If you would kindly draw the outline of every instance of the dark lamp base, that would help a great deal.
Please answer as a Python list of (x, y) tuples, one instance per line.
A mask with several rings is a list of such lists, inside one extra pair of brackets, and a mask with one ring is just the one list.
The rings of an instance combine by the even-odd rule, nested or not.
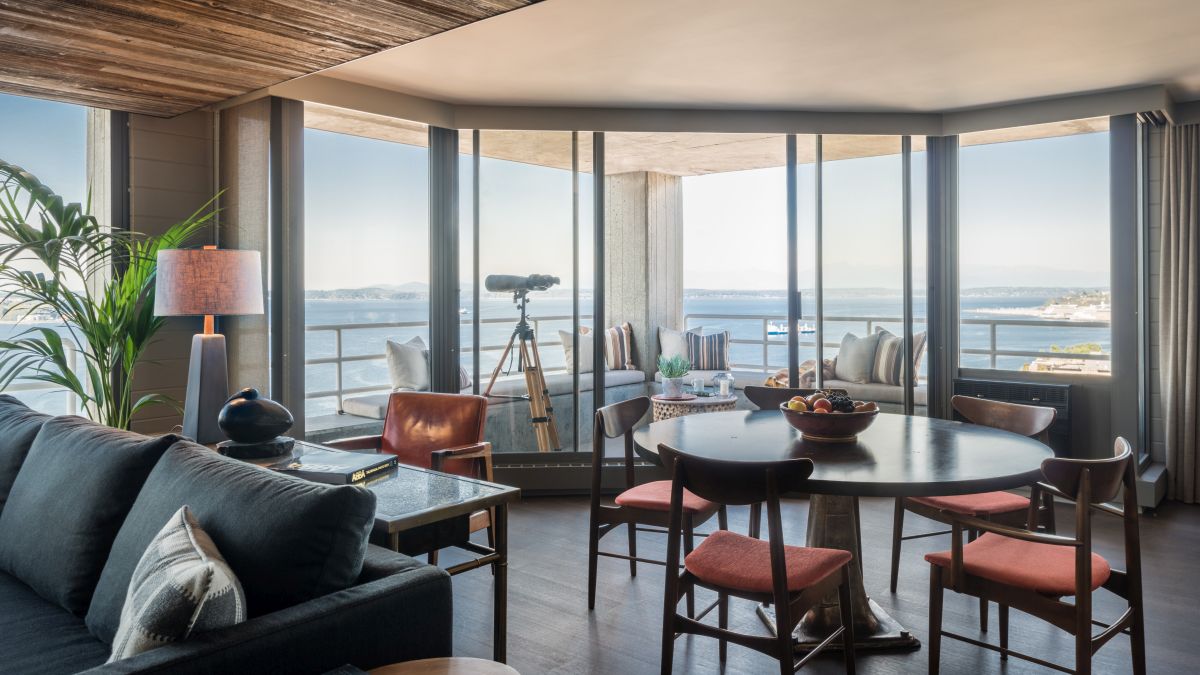
[(268, 441), (245, 443), (227, 440), (217, 444), (218, 453), (237, 459), (263, 459), (281, 456), (290, 453), (294, 446), (294, 439), (286, 436), (279, 436)]

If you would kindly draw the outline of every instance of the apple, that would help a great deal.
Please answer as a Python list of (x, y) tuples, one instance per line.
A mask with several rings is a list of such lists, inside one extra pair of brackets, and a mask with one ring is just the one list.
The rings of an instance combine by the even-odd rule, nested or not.
[(832, 404), (825, 398), (821, 398), (814, 402), (812, 405), (814, 412), (824, 412), (829, 413), (832, 409)]
[(813, 412), (821, 414), (829, 414), (831, 411), (831, 409), (827, 407), (821, 408), (814, 408)]
[(788, 402), (787, 407), (791, 410), (800, 412), (804, 412), (808, 410), (806, 403), (801, 399), (793, 399)]

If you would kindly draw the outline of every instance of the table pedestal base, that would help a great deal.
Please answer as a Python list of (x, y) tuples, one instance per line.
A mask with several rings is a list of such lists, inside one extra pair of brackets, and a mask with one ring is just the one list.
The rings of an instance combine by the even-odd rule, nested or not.
[[(863, 585), (861, 538), (859, 524), (858, 501), (855, 497), (812, 494), (810, 498), (807, 538), (807, 546), (847, 550), (855, 557), (849, 564), (851, 600), (856, 648), (873, 649), (915, 649), (920, 647), (919, 640), (891, 617), (869, 597)], [(794, 632), (798, 650), (808, 651), (841, 625), (840, 612), (835, 594), (819, 605), (809, 610)], [(830, 647), (840, 647), (840, 642), (836, 641)], [(760, 606), (760, 615), (768, 614)]]

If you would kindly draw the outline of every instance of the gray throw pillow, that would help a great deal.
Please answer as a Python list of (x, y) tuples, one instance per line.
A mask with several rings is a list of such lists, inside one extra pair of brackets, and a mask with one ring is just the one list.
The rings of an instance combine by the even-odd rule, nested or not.
[(169, 643), (185, 640), (192, 635), (231, 626), (246, 620), (246, 602), (241, 585), (207, 533), (201, 528), (187, 506), (182, 506), (152, 540), (134, 570), (128, 589), (109, 662), (131, 657)]
[(427, 347), (419, 335), (404, 343), (388, 340), (386, 344), (386, 357), (391, 384), (393, 391), (427, 391), (430, 387), (430, 371), (427, 354)]
[(879, 333), (860, 338), (851, 333), (847, 333), (842, 340), (835, 364), (835, 371), (836, 379), (856, 383), (870, 383), (879, 339)]

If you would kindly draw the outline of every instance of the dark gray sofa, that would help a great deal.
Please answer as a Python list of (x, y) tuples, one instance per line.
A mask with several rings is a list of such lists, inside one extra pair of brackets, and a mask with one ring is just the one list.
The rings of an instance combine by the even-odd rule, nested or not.
[[(375, 506), (373, 493), (363, 488), (309, 483), (226, 458), (193, 443), (170, 436), (151, 438), (101, 427), (77, 417), (52, 418), (32, 411), (11, 397), (0, 395), (0, 672), (41, 673), (321, 673), (348, 663), (367, 669), (398, 661), (450, 655), (452, 638), (451, 582), (444, 571), (367, 543)], [(187, 503), (240, 579), (247, 597), (248, 621), (106, 665), (131, 573), (146, 546), (172, 512)]]

